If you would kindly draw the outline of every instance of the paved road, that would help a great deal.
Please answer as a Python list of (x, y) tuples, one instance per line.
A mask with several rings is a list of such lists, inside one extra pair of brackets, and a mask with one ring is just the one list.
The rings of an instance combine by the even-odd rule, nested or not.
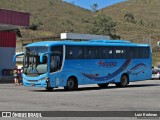
[(133, 82), (127, 87), (125, 88), (117, 88), (113, 85), (112, 84), (107, 87), (109, 88), (101, 89), (95, 85), (80, 86), (79, 90), (75, 91), (64, 91), (63, 88), (58, 88), (51, 92), (46, 91), (42, 88), (35, 88), (20, 86), (14, 86), (14, 84), (0, 84), (0, 111), (160, 111), (160, 80), (151, 80), (147, 81)]

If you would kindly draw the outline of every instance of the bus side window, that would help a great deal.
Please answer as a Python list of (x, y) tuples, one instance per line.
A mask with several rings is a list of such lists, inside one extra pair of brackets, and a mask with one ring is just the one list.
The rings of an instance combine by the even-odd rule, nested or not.
[(53, 46), (51, 49), (51, 50), (53, 53), (50, 58), (50, 72), (54, 72), (60, 70), (62, 65), (63, 57), (63, 46)]
[(85, 58), (88, 59), (98, 59), (99, 57), (99, 51), (98, 47), (94, 47), (88, 46), (89, 47), (85, 47)]
[(84, 47), (80, 46), (67, 46), (66, 53), (66, 59), (83, 59), (84, 57), (84, 49), (83, 51)]
[(47, 56), (43, 56), (43, 63), (41, 64), (47, 64)]
[[(140, 53), (138, 56), (138, 57), (143, 59), (148, 58), (149, 58), (149, 47), (141, 47), (143, 48), (138, 48), (138, 53)], [(141, 54), (142, 53), (144, 54)]]
[(113, 48), (111, 47), (105, 46), (107, 47), (99, 47), (99, 52), (101, 60), (102, 59), (113, 59)]
[(138, 56), (139, 52), (138, 54), (138, 48), (136, 47), (128, 47), (127, 50), (127, 58), (130, 59), (135, 59), (140, 58)]
[(125, 59), (126, 57), (126, 48), (124, 47), (115, 47), (114, 50), (114, 58), (121, 59)]
[(50, 67), (51, 69), (51, 73), (52, 72), (59, 70), (61, 66), (60, 61), (60, 56), (51, 56)]
[(99, 54), (101, 59), (107, 59), (107, 47), (99, 47)]
[(114, 55), (113, 57), (113, 48), (112, 47), (108, 47), (107, 50), (107, 58), (112, 59), (113, 59)]

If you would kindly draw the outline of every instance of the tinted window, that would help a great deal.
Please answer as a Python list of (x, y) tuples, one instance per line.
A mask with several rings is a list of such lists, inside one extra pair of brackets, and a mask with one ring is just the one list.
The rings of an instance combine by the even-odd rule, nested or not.
[(66, 59), (83, 59), (84, 57), (84, 47), (80, 46), (66, 46)]
[(62, 55), (63, 53), (63, 46), (53, 46), (51, 50), (54, 56), (55, 55)]
[(149, 47), (128, 47), (127, 50), (127, 58), (130, 59), (136, 59), (140, 58), (144, 59), (145, 58), (149, 58), (150, 50), (149, 52)]
[(89, 47), (85, 47), (85, 58), (88, 59), (98, 59), (99, 57), (99, 48), (98, 47), (88, 46)]
[(52, 50), (52, 53), (50, 59), (50, 72), (54, 72), (60, 70), (62, 65), (63, 57), (63, 46), (53, 46), (51, 50)]
[(108, 55), (107, 47), (99, 47), (99, 55), (101, 59), (106, 59)]
[(114, 47), (114, 58), (120, 59), (125, 58), (126, 58), (126, 47)]
[(158, 74), (156, 73), (160, 72), (160, 70), (156, 69), (153, 69), (152, 72), (152, 74)]
[(138, 58), (138, 49), (135, 47), (128, 47), (127, 50), (127, 58), (129, 59), (133, 59)]
[(143, 58), (141, 59), (148, 58), (150, 53), (149, 47), (123, 47), (111, 46), (113, 47), (105, 46), (107, 47), (101, 46), (97, 47), (91, 46), (66, 46), (66, 59), (97, 59), (136, 59)]
[(138, 50), (139, 56), (139, 58), (149, 58), (149, 47), (143, 47), (138, 49), (139, 51)]
[(113, 47), (107, 47), (107, 58), (109, 59), (113, 59), (114, 57)]

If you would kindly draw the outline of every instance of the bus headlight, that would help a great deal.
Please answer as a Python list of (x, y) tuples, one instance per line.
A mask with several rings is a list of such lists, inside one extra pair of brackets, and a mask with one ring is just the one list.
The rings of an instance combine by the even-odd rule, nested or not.
[(27, 81), (27, 79), (23, 78), (23, 81)]
[(39, 79), (39, 82), (43, 81), (47, 81), (49, 78), (48, 77), (44, 77), (44, 78)]

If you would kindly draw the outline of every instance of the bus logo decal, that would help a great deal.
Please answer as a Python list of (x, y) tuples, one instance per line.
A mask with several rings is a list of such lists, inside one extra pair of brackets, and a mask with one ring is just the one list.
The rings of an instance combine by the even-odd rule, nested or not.
[(113, 78), (118, 75), (120, 73), (127, 68), (131, 61), (130, 59), (129, 59), (125, 61), (121, 67), (111, 74), (109, 75), (100, 77), (89, 74), (83, 73), (81, 74), (83, 75), (89, 79), (96, 81), (106, 81), (111, 82), (111, 79), (115, 79)]
[(98, 64), (103, 67), (108, 67), (106, 68), (111, 67), (116, 67), (117, 66), (117, 62), (104, 62), (102, 59), (101, 62), (100, 60)]
[(140, 63), (136, 65), (129, 70), (128, 71), (127, 73), (129, 74), (136, 75), (144, 71), (147, 66), (143, 63)]

